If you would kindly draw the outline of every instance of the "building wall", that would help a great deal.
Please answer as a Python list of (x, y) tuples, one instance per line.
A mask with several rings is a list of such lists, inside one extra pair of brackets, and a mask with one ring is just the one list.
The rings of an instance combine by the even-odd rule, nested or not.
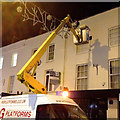
[[(116, 8), (106, 12), (96, 15), (80, 21), (81, 26), (82, 25), (84, 24), (88, 25), (91, 30), (89, 35), (92, 35), (93, 39), (88, 43), (90, 44), (83, 45), (85, 44), (79, 45), (80, 52), (76, 52), (77, 47), (73, 42), (73, 36), (71, 32), (67, 39), (61, 38), (60, 36), (56, 36), (56, 38), (51, 42), (55, 44), (55, 57), (53, 61), (48, 63), (47, 58), (47, 50), (46, 52), (41, 59), (42, 63), (40, 67), (38, 67), (37, 72), (37, 78), (41, 83), (45, 84), (45, 71), (49, 69), (52, 69), (58, 72), (61, 72), (61, 83), (57, 90), (59, 90), (60, 85), (61, 86), (66, 86), (71, 90), (75, 90), (76, 88), (76, 65), (81, 64), (88, 64), (88, 72), (88, 90), (95, 89), (105, 89), (109, 88), (108, 67), (108, 61), (109, 59), (118, 58), (118, 47), (109, 47), (108, 42), (108, 29), (114, 26), (118, 26), (118, 8)], [(43, 42), (50, 34), (51, 33), (47, 33), (30, 39), (21, 41), (7, 46), (2, 48), (2, 53), (4, 57), (4, 63), (2, 71), (2, 80), (5, 81), (4, 84), (3, 91), (7, 90), (9, 76), (14, 75), (16, 76), (17, 73), (32, 55), (32, 50), (38, 48)], [(16, 67), (11, 67), (11, 59), (12, 55), (14, 52), (18, 53), (18, 62)], [(22, 89), (23, 85), (19, 84), (19, 83), (16, 79), (14, 85), (19, 87), (14, 87), (14, 92), (16, 92), (16, 90), (26, 91), (26, 88)], [(94, 66), (98, 65), (98, 68)], [(19, 89), (17, 88), (20, 87)]]
[[(39, 48), (45, 40), (50, 34), (51, 33), (47, 33), (30, 39), (29, 40), (25, 40), (18, 42), (14, 44), (12, 44), (2, 48), (2, 55), (4, 58), (3, 69), (1, 70), (0, 71), (2, 71), (2, 76), (3, 86), (2, 90), (3, 92), (7, 92), (8, 84), (9, 80), (9, 76), (15, 76), (15, 80), (14, 84), (13, 91), (12, 93), (16, 93), (17, 91), (26, 93), (27, 91), (28, 93), (28, 89), (18, 81), (17, 80), (17, 76), (16, 76), (19, 71), (29, 59), (32, 55), (32, 51), (35, 49)], [(43, 84), (45, 84), (45, 71), (51, 69), (52, 69), (56, 71), (64, 73), (63, 72), (64, 54), (64, 38), (63, 40), (60, 36), (56, 36), (55, 40), (51, 41), (56, 45), (55, 48), (55, 59), (51, 62), (49, 61), (48, 63), (47, 58), (47, 50), (46, 52), (41, 59), (42, 62), (40, 66), (39, 65), (36, 74), (37, 72), (37, 80), (38, 80)], [(13, 67), (11, 66), (12, 54), (14, 53), (18, 53), (17, 67)], [(61, 79), (61, 83), (62, 85), (63, 76), (62, 74)]]
[[(85, 24), (89, 26), (91, 30), (90, 33), (91, 34), (93, 38), (92, 40), (87, 47), (87, 49), (82, 51), (82, 47), (87, 46), (83, 45), (82, 44), (81, 51), (80, 50), (79, 54), (77, 54), (75, 49), (76, 49), (72, 42), (72, 40), (69, 40), (69, 42), (67, 42), (66, 55), (66, 64), (65, 81), (65, 85), (68, 85), (70, 89), (75, 89), (75, 80), (74, 82), (76, 76), (75, 71), (75, 66), (78, 64), (88, 63), (89, 67), (88, 90), (89, 89), (105, 89), (109, 88), (108, 81), (108, 61), (109, 59), (118, 58), (118, 47), (109, 47), (108, 44), (108, 29), (114, 26), (117, 26), (118, 24), (118, 9), (114, 9), (109, 11), (90, 17), (81, 21), (80, 22), (81, 25)], [(96, 67), (93, 67), (93, 63), (94, 65), (98, 64), (98, 75)], [(105, 84), (104, 86), (102, 85)]]

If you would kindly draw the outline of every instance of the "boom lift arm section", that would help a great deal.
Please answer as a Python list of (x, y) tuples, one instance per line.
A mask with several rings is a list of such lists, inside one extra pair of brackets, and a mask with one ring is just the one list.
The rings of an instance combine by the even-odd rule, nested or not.
[(69, 27), (71, 31), (79, 42), (79, 38), (76, 33), (71, 23), (71, 19), (69, 15), (67, 17), (62, 20), (60, 24), (50, 35), (40, 47), (28, 61), (23, 67), (17, 74), (17, 78), (20, 82), (24, 84), (31, 90), (35, 93), (37, 94), (41, 93), (44, 94), (48, 93), (46, 91), (46, 87), (43, 85), (37, 80), (33, 77), (34, 74), (36, 69), (40, 62), (40, 60), (43, 55), (46, 51), (48, 47), (51, 42), (56, 36), (63, 26), (64, 27), (67, 23), (67, 27)]

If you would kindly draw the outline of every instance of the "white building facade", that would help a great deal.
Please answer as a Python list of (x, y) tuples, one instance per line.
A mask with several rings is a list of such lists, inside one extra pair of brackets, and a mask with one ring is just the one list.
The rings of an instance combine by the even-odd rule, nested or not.
[[(88, 18), (80, 21), (81, 26), (84, 24), (90, 27), (90, 35), (92, 36), (92, 40), (87, 44), (78, 45), (76, 46), (73, 42), (73, 36), (71, 32), (66, 39), (61, 37), (62, 36), (57, 35), (50, 45), (48, 49), (41, 59), (41, 65), (37, 68), (36, 75), (36, 79), (40, 81), (44, 85), (46, 86), (48, 91), (51, 92), (59, 91), (63, 89), (63, 87), (67, 87), (71, 90), (91, 90), (116, 89), (120, 89), (120, 58), (119, 54), (120, 36), (120, 28), (119, 17), (120, 11), (119, 8), (117, 8), (110, 10), (94, 16)], [(0, 71), (2, 74), (2, 92), (13, 93), (28, 93), (31, 91), (27, 88), (17, 80), (17, 73), (29, 59), (33, 55), (34, 51), (38, 49), (50, 34), (51, 33), (46, 33), (36, 37), (25, 40), (6, 46), (2, 48), (2, 55), (0, 58)], [(110, 118), (118, 118), (118, 104), (117, 99), (113, 99), (113, 104), (108, 104), (107, 117)], [(47, 72), (52, 70), (60, 73), (60, 80), (56, 83), (52, 81), (48, 81), (47, 76)]]

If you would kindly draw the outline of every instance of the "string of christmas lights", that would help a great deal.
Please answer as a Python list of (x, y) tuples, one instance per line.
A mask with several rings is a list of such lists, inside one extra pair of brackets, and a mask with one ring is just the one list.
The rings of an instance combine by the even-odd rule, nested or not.
[[(23, 0), (21, 0), (20, 4), (22, 3), (23, 7), (23, 9), (21, 5), (19, 5), (17, 8), (17, 12), (23, 12), (22, 17), (23, 17), (23, 21), (26, 21), (31, 20), (34, 27), (37, 23), (41, 24), (41, 25), (40, 29), (44, 31), (48, 32), (52, 31), (57, 27), (56, 24), (57, 23), (59, 22), (60, 24), (60, 20), (55, 17), (42, 9), (36, 5), (32, 2), (31, 1), (31, 5), (29, 8), (27, 4), (29, 4)], [(63, 29), (58, 33), (60, 34), (57, 34), (63, 38), (69, 35), (67, 30), (65, 30), (67, 29), (63, 27)]]

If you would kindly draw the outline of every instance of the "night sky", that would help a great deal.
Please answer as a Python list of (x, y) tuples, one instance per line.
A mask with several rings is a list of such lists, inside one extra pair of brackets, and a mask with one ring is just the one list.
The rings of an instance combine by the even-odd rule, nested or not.
[[(38, 23), (37, 24), (33, 26), (33, 21), (29, 20), (23, 21), (23, 17), (24, 11), (25, 9), (23, 4), (22, 3), (14, 2), (6, 2), (2, 3), (2, 46), (5, 46), (18, 41), (32, 37), (36, 36), (45, 32), (47, 31), (45, 31), (40, 29), (42, 24)], [(95, 2), (96, 3), (90, 2), (91, 3), (86, 2), (82, 3), (84, 2), (37, 2), (35, 3), (27, 3), (29, 10), (30, 8), (30, 11), (34, 4), (35, 5), (44, 11), (52, 15), (59, 20), (63, 20), (62, 19), (68, 15), (66, 14), (70, 14), (71, 18), (74, 20), (80, 20), (94, 15), (105, 11), (113, 8), (118, 7), (118, 3), (112, 2), (99, 2), (101, 3)], [(18, 12), (17, 9), (18, 7), (22, 8), (22, 11)], [(58, 25), (59, 23), (59, 21), (55, 24)], [(49, 23), (48, 24), (49, 26)]]

